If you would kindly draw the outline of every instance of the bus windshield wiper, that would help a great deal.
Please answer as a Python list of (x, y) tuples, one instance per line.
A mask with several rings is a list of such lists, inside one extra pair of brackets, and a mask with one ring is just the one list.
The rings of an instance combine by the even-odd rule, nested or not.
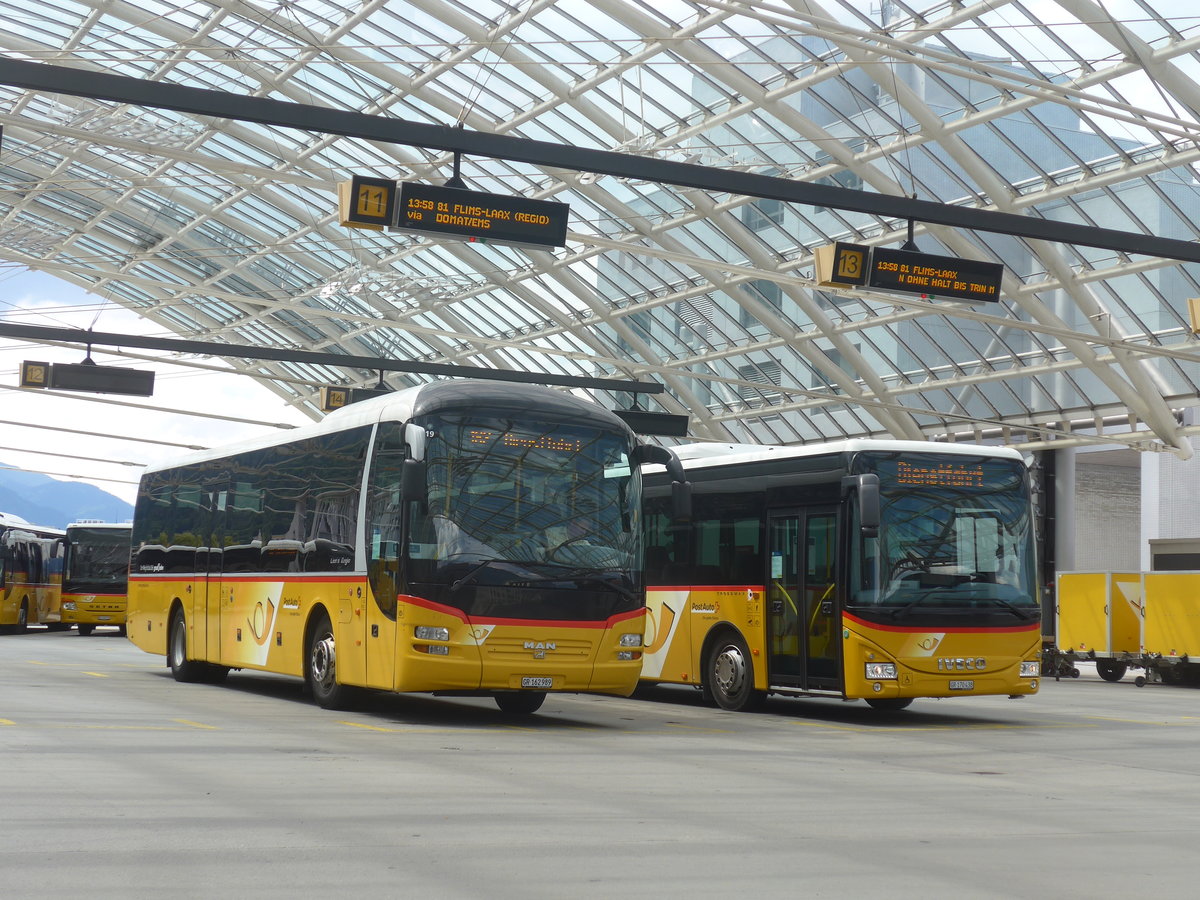
[(498, 561), (493, 559), (485, 559), (475, 565), (462, 576), (450, 584), (450, 591), (456, 591), (468, 584), (473, 583), (480, 572), (485, 568)]
[(1035, 617), (1037, 613), (1037, 609), (1032, 609), (1026, 610), (998, 597), (984, 597), (983, 599), (992, 602), (1001, 606), (1023, 621), (1026, 621)]
[(896, 607), (889, 610), (893, 618), (898, 618), (903, 614), (907, 614), (914, 608), (922, 604), (925, 599), (927, 599), (927, 595), (923, 594), (902, 605)]
[[(474, 582), (479, 574), (487, 567), (503, 563), (517, 566), (534, 567), (542, 564), (535, 560), (515, 560), (500, 558), (482, 560), (455, 581), (450, 584), (450, 589), (454, 591)], [(529, 579), (521, 579), (525, 581)]]
[[(618, 581), (621, 577), (618, 573), (606, 574), (590, 568), (583, 568), (575, 567), (567, 571), (557, 572), (534, 579), (526, 579), (528, 583), (559, 581), (573, 581), (600, 585), (616, 592), (626, 599), (631, 600), (639, 600), (638, 593)], [(561, 564), (546, 564), (556, 566)]]

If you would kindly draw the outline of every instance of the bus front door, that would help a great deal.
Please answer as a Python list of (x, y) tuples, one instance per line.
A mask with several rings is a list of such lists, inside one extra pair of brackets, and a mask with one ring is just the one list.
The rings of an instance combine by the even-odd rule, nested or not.
[(767, 601), (769, 613), (769, 667), (771, 683), (803, 689), (841, 691), (840, 675), (837, 594), (835, 582), (836, 510), (829, 507), (772, 515), (769, 520), (768, 549), (770, 566)]

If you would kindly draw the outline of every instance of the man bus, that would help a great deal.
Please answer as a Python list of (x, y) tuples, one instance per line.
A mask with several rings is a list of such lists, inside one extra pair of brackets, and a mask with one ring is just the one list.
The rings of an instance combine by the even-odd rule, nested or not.
[[(614, 412), (543, 386), (446, 380), (346, 406), (312, 426), (222, 450), (206, 451), (146, 472), (141, 480), (134, 518), (127, 635), (142, 649), (164, 655), (178, 681), (219, 680), (231, 669), (253, 669), (303, 677), (320, 706), (343, 707), (357, 688), (492, 696), (504, 712), (532, 713), (550, 691), (586, 691), (627, 695), (635, 689), (641, 665), (644, 601), (641, 585), (641, 463), (662, 463), (675, 475), (678, 510), (687, 512), (682, 472), (672, 452), (642, 443)], [(570, 525), (608, 553), (589, 562), (573, 556)]]

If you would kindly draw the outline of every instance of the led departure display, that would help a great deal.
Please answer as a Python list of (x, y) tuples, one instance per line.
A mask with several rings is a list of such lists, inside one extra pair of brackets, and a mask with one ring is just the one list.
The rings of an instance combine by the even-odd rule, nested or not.
[(480, 429), (471, 429), (468, 433), (468, 441), (472, 444), (496, 445), (523, 450), (541, 450), (564, 453), (579, 453), (582, 448), (582, 441), (577, 438), (565, 438), (552, 435), (526, 435), (509, 432), (501, 433)]
[(457, 235), (475, 241), (555, 247), (564, 246), (569, 208), (567, 204), (410, 182), (402, 182), (394, 228), (438, 235)]
[(938, 487), (985, 487), (985, 478), (984, 467), (978, 463), (941, 462), (925, 464), (915, 464), (901, 460), (897, 462), (896, 475), (896, 483), (903, 485), (914, 485)]

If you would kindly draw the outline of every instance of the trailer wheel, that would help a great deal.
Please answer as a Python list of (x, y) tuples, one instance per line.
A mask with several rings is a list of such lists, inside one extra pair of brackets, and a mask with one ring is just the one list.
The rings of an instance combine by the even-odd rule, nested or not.
[(1096, 664), (1097, 672), (1102, 679), (1108, 682), (1119, 682), (1126, 672), (1128, 667), (1126, 663), (1114, 660), (1106, 659), (1097, 659)]
[(546, 692), (504, 692), (495, 694), (494, 699), (499, 709), (503, 712), (510, 715), (531, 715), (541, 707), (546, 697)]
[(871, 708), (882, 711), (899, 711), (905, 709), (912, 704), (914, 698), (867, 698), (866, 701)]

